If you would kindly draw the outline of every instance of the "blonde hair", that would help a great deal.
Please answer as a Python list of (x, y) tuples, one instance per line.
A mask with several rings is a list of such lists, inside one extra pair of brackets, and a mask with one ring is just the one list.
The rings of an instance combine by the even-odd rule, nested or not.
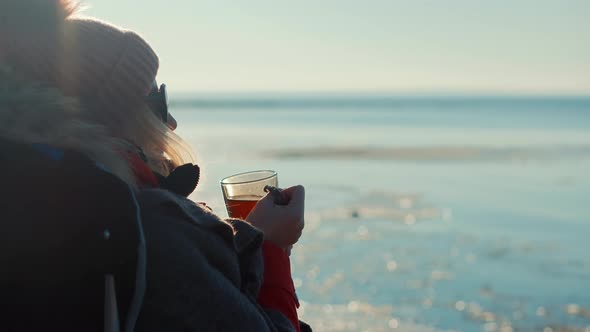
[[(78, 98), (64, 96), (58, 89), (23, 79), (14, 74), (9, 68), (0, 66), (0, 136), (20, 142), (44, 144), (63, 149), (69, 149), (83, 153), (91, 159), (135, 188), (138, 185), (128, 157), (128, 153), (137, 153), (136, 145), (141, 145), (152, 169), (166, 176), (170, 170), (169, 163), (173, 167), (192, 160), (192, 155), (186, 143), (166, 127), (150, 110), (140, 107), (123, 112), (109, 121), (95, 121), (98, 112), (103, 119), (109, 119), (103, 115), (117, 113), (107, 108), (100, 110), (96, 107), (90, 107)], [(117, 134), (118, 128), (133, 128)]]
[(83, 108), (91, 122), (99, 123), (109, 130), (110, 134), (123, 140), (128, 143), (131, 150), (139, 148), (146, 158), (151, 169), (163, 175), (168, 175), (171, 169), (184, 163), (193, 161), (193, 155), (187, 143), (172, 131), (167, 126), (147, 105), (141, 98), (129, 98), (128, 100), (114, 101), (109, 105), (94, 104), (90, 102)]
[[(0, 73), (2, 80), (0, 95), (0, 135), (26, 142), (47, 144), (58, 147), (72, 149), (82, 152), (130, 184), (137, 185), (129, 160), (128, 153), (138, 153), (139, 146), (147, 158), (148, 165), (155, 171), (167, 176), (171, 168), (193, 159), (187, 144), (170, 130), (148, 107), (142, 94), (143, 85), (154, 79), (157, 68), (157, 58), (149, 46), (137, 35), (97, 21), (72, 19), (80, 7), (78, 1), (66, 0), (17, 0), (11, 1), (0, 1), (0, 12), (6, 13), (6, 20), (0, 21)], [(84, 26), (85, 33), (96, 29), (113, 33), (113, 38), (135, 43), (131, 49), (135, 52), (146, 52), (146, 58), (150, 61), (148, 66), (133, 59), (126, 59), (126, 64), (133, 64), (134, 71), (126, 72), (125, 81), (121, 81), (116, 85), (95, 86), (101, 81), (98, 75), (78, 92), (76, 88), (81, 87), (83, 82), (75, 80), (93, 78), (73, 71), (61, 77), (54, 67), (60, 63), (52, 62), (54, 58), (34, 48), (37, 44), (28, 37), (35, 36), (34, 40), (40, 40), (61, 30), (65, 19), (71, 27)], [(101, 54), (92, 54), (93, 48), (87, 48), (84, 56), (94, 56), (83, 63), (85, 67), (92, 68)], [(73, 70), (79, 70), (82, 58), (62, 59), (63, 64), (71, 63)], [(13, 68), (14, 72), (2, 68), (2, 50), (8, 51), (7, 66)], [(87, 91), (93, 87), (102, 91)], [(122, 87), (129, 87), (124, 91), (117, 91)], [(35, 61), (46, 61), (43, 66)], [(29, 82), (21, 78), (28, 77)], [(46, 39), (45, 43), (52, 43)]]

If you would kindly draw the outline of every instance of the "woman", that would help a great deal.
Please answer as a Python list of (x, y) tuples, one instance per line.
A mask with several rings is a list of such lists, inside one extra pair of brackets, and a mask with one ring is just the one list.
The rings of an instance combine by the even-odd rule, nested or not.
[(167, 111), (164, 86), (155, 84), (159, 64), (156, 54), (139, 35), (93, 19), (76, 17), (77, 3), (65, 0), (8, 0), (0, 3), (0, 73), (5, 85), (29, 85), (27, 99), (20, 100), (16, 97), (5, 107), (0, 107), (1, 137), (20, 142), (79, 151), (133, 187), (140, 207), (148, 252), (147, 288), (137, 326), (137, 331), (300, 331), (296, 309), (298, 305), (291, 278), (288, 251), (300, 238), (303, 227), (304, 189), (300, 186), (284, 189), (283, 194), (290, 202), (284, 206), (275, 205), (271, 197), (264, 197), (245, 220), (221, 220), (204, 205), (194, 203), (186, 198), (197, 185), (199, 174), (198, 166), (184, 163), (191, 156), (180, 138), (173, 133), (177, 123)]

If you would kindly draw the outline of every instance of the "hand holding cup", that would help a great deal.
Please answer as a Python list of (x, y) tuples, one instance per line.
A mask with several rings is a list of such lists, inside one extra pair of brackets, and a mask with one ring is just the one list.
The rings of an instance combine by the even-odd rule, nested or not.
[(298, 241), (302, 233), (304, 226), (304, 209), (305, 193), (304, 186), (298, 186), (290, 187), (279, 191), (271, 189), (267, 195), (258, 201), (254, 208), (247, 217), (246, 220), (254, 226), (261, 230), (264, 234), (265, 239), (286, 250)]

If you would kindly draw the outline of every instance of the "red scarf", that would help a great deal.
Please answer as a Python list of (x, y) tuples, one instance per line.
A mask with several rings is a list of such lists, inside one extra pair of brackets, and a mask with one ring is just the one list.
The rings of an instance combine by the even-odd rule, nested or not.
[(160, 184), (156, 176), (144, 160), (138, 154), (130, 152), (128, 155), (128, 159), (137, 181), (140, 186), (156, 188), (160, 186)]

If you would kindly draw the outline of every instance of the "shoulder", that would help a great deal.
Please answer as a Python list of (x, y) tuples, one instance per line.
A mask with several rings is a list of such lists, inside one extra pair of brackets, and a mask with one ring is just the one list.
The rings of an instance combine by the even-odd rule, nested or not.
[[(234, 235), (233, 227), (204, 207), (186, 198), (163, 189), (148, 189), (139, 191), (137, 195), (142, 221), (145, 231), (146, 241), (156, 249), (153, 254), (158, 256), (167, 255), (172, 251), (177, 251), (188, 260), (196, 261), (200, 257), (204, 257), (206, 261), (223, 259), (230, 261), (235, 254)], [(186, 256), (188, 252), (194, 257)]]
[(191, 266), (195, 271), (212, 269), (220, 272), (237, 284), (243, 273), (253, 274), (258, 280), (262, 273), (262, 263), (261, 248), (263, 236), (260, 231), (243, 221), (235, 219), (224, 220), (212, 213), (209, 209), (186, 198), (161, 189), (150, 189), (138, 192), (138, 198), (148, 249), (152, 256), (165, 264), (169, 264), (171, 259), (177, 260), (177, 264)]
[(201, 229), (209, 229), (216, 232), (233, 234), (233, 230), (232, 226), (213, 213), (207, 208), (200, 204), (196, 203), (189, 199), (164, 189), (154, 189), (153, 188), (140, 190), (137, 194), (137, 198), (142, 211), (143, 219), (149, 220), (156, 219), (196, 226)]
[(259, 247), (262, 243), (262, 232), (245, 221), (237, 219), (223, 219), (216, 215), (207, 207), (201, 204), (167, 190), (159, 189), (146, 189), (139, 192), (137, 196), (144, 218), (148, 220), (156, 219), (165, 224), (162, 220), (194, 226), (204, 231), (208, 231), (218, 233), (222, 236), (232, 240), (235, 238), (235, 244), (238, 251), (254, 246)]

